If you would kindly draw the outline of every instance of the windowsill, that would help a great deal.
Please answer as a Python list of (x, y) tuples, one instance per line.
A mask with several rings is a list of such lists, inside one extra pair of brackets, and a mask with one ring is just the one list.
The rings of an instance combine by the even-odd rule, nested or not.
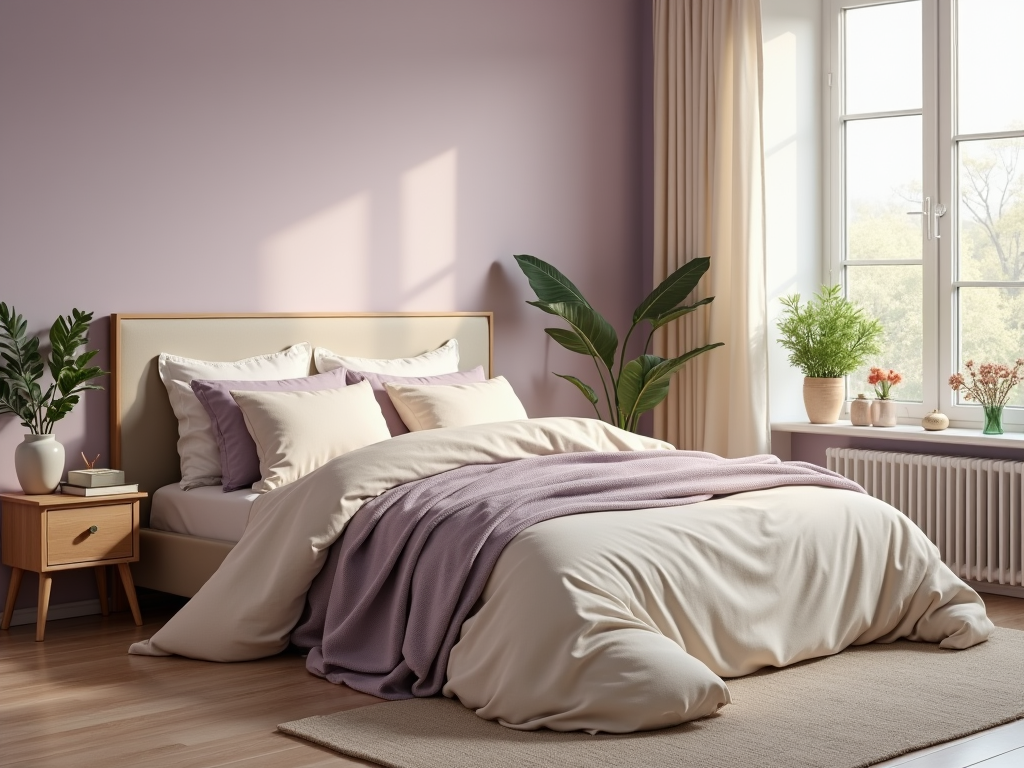
[(940, 431), (926, 431), (921, 426), (903, 425), (887, 428), (854, 426), (848, 421), (841, 421), (830, 425), (811, 424), (807, 422), (772, 422), (771, 431), (778, 432), (861, 437), (868, 439), (895, 440), (1005, 448), (1012, 449), (1024, 449), (1024, 432), (1007, 432), (1002, 435), (983, 435), (980, 429), (966, 429), (950, 428)]

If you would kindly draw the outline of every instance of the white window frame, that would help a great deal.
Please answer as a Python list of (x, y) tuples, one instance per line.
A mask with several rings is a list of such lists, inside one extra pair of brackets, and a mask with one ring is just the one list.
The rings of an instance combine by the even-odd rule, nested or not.
[[(958, 404), (956, 394), (948, 387), (948, 379), (958, 368), (957, 288), (966, 284), (956, 281), (955, 258), (958, 239), (957, 140), (966, 137), (954, 135), (955, 101), (955, 0), (922, 0), (922, 110), (904, 110), (853, 116), (843, 115), (843, 12), (848, 9), (896, 3), (908, 0), (826, 0), (823, 17), (824, 89), (823, 107), (824, 183), (824, 255), (823, 272), (827, 285), (842, 283), (846, 263), (881, 266), (920, 262), (864, 260), (857, 262), (845, 262), (845, 190), (843, 152), (843, 124), (853, 119), (922, 114), (923, 196), (930, 198), (934, 236), (923, 240), (923, 386), (921, 403), (898, 402), (898, 414), (901, 423), (915, 424), (936, 407), (950, 417), (952, 427), (977, 428), (984, 422), (980, 406)], [(1003, 419), (1004, 426), (1017, 427), (1024, 425), (1024, 408), (1006, 408)], [(1001, 138), (1001, 133), (968, 135), (972, 138)], [(948, 212), (939, 218), (933, 214), (940, 202)], [(990, 285), (973, 282), (968, 286)]]

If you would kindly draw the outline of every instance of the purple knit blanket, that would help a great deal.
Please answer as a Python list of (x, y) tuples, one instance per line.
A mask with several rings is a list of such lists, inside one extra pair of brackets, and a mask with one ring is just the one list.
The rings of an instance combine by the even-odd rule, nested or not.
[(363, 506), (350, 522), (309, 591), (305, 613), (290, 637), (293, 644), (308, 649), (307, 669), (315, 675), (388, 700), (434, 695), (443, 687), (449, 655), (503, 548), (523, 529), (545, 520), (577, 513), (662, 507), (694, 503), (722, 495), (789, 485), (816, 485), (863, 492), (854, 482), (813, 465), (795, 462), (783, 463), (772, 455), (729, 460), (708, 453), (677, 451), (563, 454), (488, 465), (471, 465), (394, 488)]

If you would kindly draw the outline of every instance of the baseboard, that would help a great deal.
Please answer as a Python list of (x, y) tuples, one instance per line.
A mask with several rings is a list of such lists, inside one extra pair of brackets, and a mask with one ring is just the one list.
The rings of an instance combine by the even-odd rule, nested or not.
[[(96, 615), (101, 613), (100, 603), (98, 599), (87, 600), (56, 604), (50, 605), (47, 614), (47, 621), (91, 615)], [(11, 623), (12, 626), (37, 623), (37, 608), (33, 606), (14, 610)]]
[(969, 580), (965, 582), (976, 591), (982, 593), (995, 594), (1020, 598), (1024, 598), (1024, 586), (1015, 586)]

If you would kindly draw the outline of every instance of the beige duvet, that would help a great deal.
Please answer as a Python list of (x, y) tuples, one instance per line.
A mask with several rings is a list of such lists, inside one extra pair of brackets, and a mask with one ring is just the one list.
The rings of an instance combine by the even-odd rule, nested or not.
[[(729, 701), (725, 678), (839, 651), (851, 644), (907, 637), (961, 649), (986, 639), (992, 628), (979, 597), (942, 564), (932, 543), (900, 512), (863, 494), (812, 487), (794, 487), (748, 493), (688, 506), (638, 512), (585, 514), (550, 520), (527, 529), (510, 543), (499, 559), (475, 614), (465, 622), (449, 661), (445, 691), (482, 715), (513, 727), (622, 732), (661, 727), (704, 716)], [(409, 434), (347, 454), (299, 481), (257, 499), (245, 535), (204, 588), (150, 640), (132, 645), (131, 653), (231, 661), (258, 658), (282, 651), (302, 610), (306, 591), (347, 522), (362, 504), (393, 486), (470, 463), (489, 463), (570, 451), (670, 449), (668, 445), (586, 419), (542, 419)]]

